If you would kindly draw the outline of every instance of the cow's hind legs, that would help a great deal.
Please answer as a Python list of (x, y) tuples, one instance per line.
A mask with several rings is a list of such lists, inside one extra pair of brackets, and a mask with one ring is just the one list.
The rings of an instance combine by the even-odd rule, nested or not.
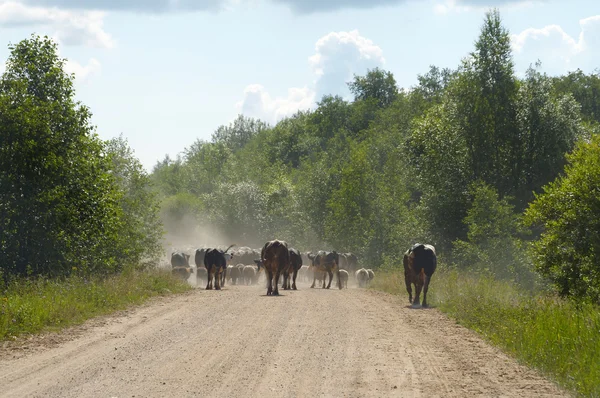
[(273, 295), (279, 295), (278, 288), (278, 283), (280, 275), (280, 271), (278, 270), (277, 269), (275, 281), (275, 285), (273, 289)]
[(405, 281), (406, 289), (409, 295), (409, 303), (412, 304), (413, 300), (412, 293), (412, 289), (411, 282), (409, 277), (405, 275)]
[(293, 273), (293, 277), (292, 288), (293, 290), (297, 290), (296, 281), (297, 276), (298, 272), (298, 270), (295, 270)]
[(425, 276), (425, 281), (423, 289), (423, 300), (422, 305), (423, 307), (427, 307), (428, 305), (426, 299), (428, 288), (430, 282), (431, 276)]
[(273, 279), (273, 275), (272, 271), (268, 270), (267, 273), (267, 280), (268, 278), (267, 284), (268, 286), (267, 291), (267, 295), (272, 295), (273, 293), (273, 289), (272, 285)]

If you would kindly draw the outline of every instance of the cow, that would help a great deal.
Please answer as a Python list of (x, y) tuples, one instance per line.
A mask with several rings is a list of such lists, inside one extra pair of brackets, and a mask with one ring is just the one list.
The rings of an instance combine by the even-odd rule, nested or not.
[(276, 239), (265, 243), (264, 247), (262, 248), (260, 260), (254, 260), (259, 267), (259, 272), (262, 265), (264, 267), (267, 278), (267, 295), (279, 295), (278, 288), (278, 283), (280, 275), (290, 267), (289, 249), (287, 243)]
[(176, 252), (178, 251), (171, 253), (171, 264), (173, 268), (178, 267), (188, 267), (189, 265), (189, 261), (190, 255), (187, 254), (183, 252)]
[(349, 275), (347, 270), (341, 269), (339, 272), (339, 276), (338, 283), (341, 287), (339, 288), (343, 288), (345, 286), (347, 289), (348, 287), (348, 277)]
[(299, 271), (298, 272), (298, 276), (301, 282), (308, 282), (309, 280), (309, 275), (308, 270), (309, 272), (309, 266), (307, 265), (302, 265)]
[(342, 269), (348, 270), (348, 261), (346, 255), (343, 253), (339, 253), (339, 268)]
[[(289, 248), (289, 254), (290, 264), (287, 270), (284, 271), (283, 276), (283, 286), (284, 290), (291, 290), (289, 289), (297, 290), (296, 281), (297, 276), (299, 271), (302, 266), (302, 260), (300, 252), (293, 248)], [(290, 287), (290, 279), (292, 279), (292, 283)]]
[(367, 269), (368, 278), (367, 285), (371, 285), (370, 284), (374, 278), (374, 271), (371, 269)]
[(257, 267), (252, 265), (245, 265), (243, 269), (243, 280), (246, 285), (250, 285), (255, 284), (255, 280), (257, 275)]
[(359, 287), (366, 287), (367, 284), (369, 280), (369, 276), (367, 270), (363, 268), (361, 268), (355, 272), (355, 278), (357, 282)]
[(206, 268), (202, 265), (203, 266), (197, 266), (196, 273), (196, 285), (199, 286), (206, 280), (207, 280), (207, 272)]
[(197, 268), (202, 267), (204, 267), (204, 259), (207, 249), (203, 248), (199, 249), (196, 249), (195, 254), (194, 261), (195, 259), (195, 264)]
[(232, 285), (235, 285), (242, 280), (242, 272), (239, 267), (236, 265), (234, 266), (228, 266), (229, 278), (231, 279)]
[(193, 272), (193, 268), (192, 268), (188, 266), (176, 266), (172, 268), (172, 275), (183, 280), (183, 281), (187, 281), (187, 280)]
[[(427, 308), (426, 296), (431, 278), (436, 269), (437, 261), (436, 252), (434, 246), (427, 244), (421, 244), (417, 243), (407, 250), (404, 254), (403, 260), (406, 289), (409, 295), (409, 301), (414, 308), (420, 307), (420, 295), (422, 289), (423, 291), (423, 299), (422, 306)], [(411, 284), (415, 284), (415, 296), (413, 301)]]
[(358, 259), (356, 255), (352, 253), (348, 252), (349, 253), (344, 253), (345, 257), (346, 257), (347, 265), (349, 273), (353, 273), (358, 270)]
[[(329, 289), (331, 285), (333, 277), (333, 273), (335, 272), (339, 281), (339, 256), (336, 251), (328, 252), (323, 251), (319, 251), (315, 257), (311, 258), (313, 271), (320, 271), (326, 272), (329, 276), (329, 281), (326, 288)], [(316, 281), (317, 274), (315, 272), (312, 283), (311, 288), (314, 288)], [(325, 278), (323, 278), (323, 288), (325, 288)], [(341, 286), (338, 287), (341, 289)]]
[(231, 245), (224, 251), (217, 249), (207, 249), (204, 258), (204, 264), (207, 271), (207, 278), (208, 280), (206, 290), (213, 290), (213, 278), (214, 280), (214, 286), (215, 290), (221, 290), (221, 283), (224, 278), (223, 273), (224, 275), (227, 265), (227, 260), (229, 257), (226, 252), (235, 245)]

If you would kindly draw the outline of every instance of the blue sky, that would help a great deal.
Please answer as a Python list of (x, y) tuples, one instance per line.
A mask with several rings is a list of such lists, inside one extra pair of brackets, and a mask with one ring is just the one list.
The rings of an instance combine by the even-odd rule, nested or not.
[(348, 95), (345, 84), (355, 73), (360, 75), (376, 65), (392, 72), (401, 88), (414, 85), (418, 74), (426, 73), (430, 65), (453, 68), (473, 49), (486, 11), (491, 7), (499, 8), (504, 24), (513, 36), (514, 60), (517, 73), (521, 74), (539, 58), (546, 73), (555, 75), (579, 68), (588, 73), (600, 67), (600, 3), (596, 0), (549, 1), (454, 0), (106, 0), (0, 0), (0, 66), (8, 55), (7, 45), (27, 37), (33, 32), (53, 37), (59, 42), (61, 55), (69, 60), (68, 69), (76, 74), (77, 99), (91, 108), (100, 138), (107, 139), (123, 134), (148, 171), (167, 154), (174, 157), (197, 139), (209, 140), (217, 126), (229, 123), (240, 113), (274, 123), (300, 109), (311, 108), (324, 93)]

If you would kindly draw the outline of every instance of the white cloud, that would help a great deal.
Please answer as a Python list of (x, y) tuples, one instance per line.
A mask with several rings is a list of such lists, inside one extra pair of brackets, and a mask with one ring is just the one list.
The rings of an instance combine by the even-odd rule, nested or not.
[(445, 1), (437, 2), (434, 6), (434, 11), (438, 14), (447, 14), (451, 12), (458, 13), (462, 13), (472, 11), (480, 12), (489, 10), (492, 7), (501, 7), (504, 9), (508, 9), (529, 8), (545, 2), (545, 0), (443, 0)]
[(317, 40), (314, 54), (307, 59), (312, 69), (315, 77), (311, 87), (289, 88), (287, 97), (281, 98), (273, 98), (261, 84), (252, 84), (246, 87), (243, 100), (236, 104), (237, 111), (247, 116), (260, 118), (268, 122), (273, 123), (293, 114), (299, 110), (305, 110), (310, 108), (326, 94), (347, 96), (349, 92), (346, 84), (353, 79), (353, 75), (363, 75), (370, 69), (384, 65), (383, 50), (370, 40), (360, 35), (358, 30), (347, 32), (332, 32)]
[(85, 66), (80, 64), (75, 61), (67, 60), (64, 67), (65, 72), (70, 73), (74, 73), (77, 81), (80, 82), (85, 82), (91, 77), (99, 74), (101, 70), (101, 66), (98, 60), (92, 57)]
[(115, 44), (113, 39), (103, 28), (103, 20), (106, 13), (95, 11), (71, 11), (49, 8), (30, 6), (14, 1), (0, 2), (0, 27), (11, 27), (28, 26), (50, 30), (49, 34), (65, 45), (84, 45), (89, 47), (112, 48)]
[(376, 45), (370, 40), (360, 35), (357, 29), (349, 32), (332, 32), (319, 39), (315, 46), (315, 54), (309, 57), (309, 62), (317, 78), (315, 86), (316, 94), (318, 99), (327, 94), (348, 96), (347, 83), (352, 80), (354, 75), (364, 75), (370, 69), (381, 66), (385, 63), (382, 49)]
[(558, 25), (549, 25), (542, 28), (529, 28), (519, 33), (511, 36), (511, 41), (516, 63), (520, 65), (528, 65), (533, 64), (539, 59), (542, 63), (542, 68), (550, 74), (561, 74), (579, 68), (588, 73), (600, 65), (600, 57), (595, 49), (600, 47), (600, 15), (583, 19), (579, 21), (581, 30), (576, 38), (567, 33)]
[(292, 115), (300, 110), (305, 110), (311, 108), (314, 103), (314, 92), (306, 87), (300, 88), (292, 88), (288, 89), (288, 95), (284, 98), (274, 98), (266, 91), (264, 87), (258, 84), (253, 84), (246, 87), (243, 100), (236, 104), (237, 111), (247, 116), (255, 117), (270, 123), (275, 123), (284, 118)]

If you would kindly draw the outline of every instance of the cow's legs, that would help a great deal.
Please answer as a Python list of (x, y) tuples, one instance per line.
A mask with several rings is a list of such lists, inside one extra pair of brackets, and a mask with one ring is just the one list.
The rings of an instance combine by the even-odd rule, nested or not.
[(340, 271), (338, 268), (337, 273), (338, 284), (340, 291), (342, 288), (342, 282), (340, 280)]
[(296, 281), (297, 276), (298, 272), (298, 270), (294, 270), (293, 275), (292, 289), (295, 290), (297, 290)]
[(423, 298), (422, 305), (423, 307), (427, 307), (427, 303), (426, 298), (431, 277), (426, 275), (425, 277), (425, 281), (423, 289)]
[(410, 277), (406, 274), (405, 275), (405, 283), (407, 291), (409, 295), (409, 303), (411, 303), (411, 305), (413, 301), (412, 298), (412, 289)]
[(283, 276), (283, 281), (282, 288), (285, 290), (289, 290), (289, 273), (288, 271), (284, 271)]
[(215, 276), (214, 285), (215, 290), (221, 290), (221, 285), (222, 271), (221, 267), (217, 267), (215, 272)]
[(420, 295), (423, 287), (423, 283), (420, 279), (415, 285), (415, 297), (413, 302), (413, 306), (419, 306), (420, 304)]
[(206, 290), (212, 290), (212, 279), (214, 275), (214, 270), (212, 269), (208, 269), (207, 276), (208, 281), (207, 282)]
[(315, 287), (316, 279), (316, 272), (317, 271), (313, 270), (313, 282), (311, 286), (310, 287), (310, 288), (314, 288)]
[(331, 270), (327, 270), (327, 273), (329, 277), (329, 280), (326, 288), (329, 289), (331, 285), (333, 277), (333, 272)]
[(273, 291), (272, 282), (273, 284), (273, 273), (270, 269), (268, 270), (267, 271), (267, 295), (272, 295)]
[(275, 285), (273, 289), (273, 295), (279, 295), (278, 288), (278, 283), (280, 276), (281, 272), (278, 268), (276, 272)]

